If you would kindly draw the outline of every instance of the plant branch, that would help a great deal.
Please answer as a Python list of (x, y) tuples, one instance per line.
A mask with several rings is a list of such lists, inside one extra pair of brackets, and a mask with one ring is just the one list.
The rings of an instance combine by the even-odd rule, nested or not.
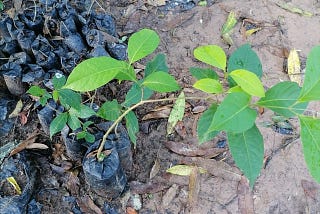
[[(172, 101), (182, 99), (184, 98), (173, 97), (175, 98), (167, 98), (148, 100), (142, 100), (138, 103), (132, 106), (122, 113), (113, 123), (106, 132), (103, 136), (102, 140), (97, 151), (97, 159), (100, 160), (101, 160), (100, 156), (106, 142), (106, 140), (108, 136), (111, 132), (118, 124), (129, 112), (142, 105), (147, 103), (151, 103), (167, 101)], [(205, 100), (210, 98), (212, 96), (207, 96), (209, 97), (185, 97), (186, 100)]]

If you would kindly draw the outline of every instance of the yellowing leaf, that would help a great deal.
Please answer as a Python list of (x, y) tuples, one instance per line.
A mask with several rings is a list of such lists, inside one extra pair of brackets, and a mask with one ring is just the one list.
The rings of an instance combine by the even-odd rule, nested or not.
[(168, 135), (172, 134), (173, 130), (173, 129), (177, 123), (177, 122), (182, 120), (183, 118), (185, 107), (185, 96), (183, 92), (181, 92), (181, 93), (178, 97), (178, 98), (175, 103), (169, 117), (168, 122), (167, 129), (167, 133)]
[(236, 14), (234, 11), (231, 11), (228, 16), (227, 21), (225, 23), (222, 28), (221, 34), (223, 35), (230, 32), (236, 24), (237, 23)]
[(300, 87), (302, 84), (302, 80), (301, 75), (302, 75), (300, 71), (300, 63), (299, 56), (296, 50), (294, 49), (290, 51), (288, 58), (287, 66), (288, 68), (288, 73), (290, 80), (299, 84)]
[(308, 17), (312, 17), (314, 15), (311, 12), (304, 10), (293, 5), (285, 2), (278, 2), (280, 3), (276, 3), (279, 7), (288, 11), (294, 13)]
[(21, 190), (20, 186), (19, 186), (14, 177), (8, 177), (7, 180), (14, 188), (19, 195), (22, 193)]
[(248, 37), (255, 33), (256, 32), (262, 29), (259, 27), (258, 28), (254, 28), (250, 29), (245, 32), (246, 37)]
[[(177, 175), (184, 176), (189, 176), (191, 174), (194, 167), (195, 166), (183, 165), (177, 165), (175, 166), (174, 166), (166, 170), (166, 172)], [(199, 167), (198, 168), (200, 173), (206, 173), (207, 171), (206, 169)]]
[(19, 100), (16, 105), (15, 109), (14, 110), (9, 116), (9, 118), (13, 118), (19, 116), (19, 114), (21, 111), (23, 107), (23, 104), (21, 100)]

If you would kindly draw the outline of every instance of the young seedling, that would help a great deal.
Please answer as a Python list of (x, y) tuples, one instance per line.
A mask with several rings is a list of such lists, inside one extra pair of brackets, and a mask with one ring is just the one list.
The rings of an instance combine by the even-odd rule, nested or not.
[[(143, 29), (130, 37), (128, 43), (128, 61), (122, 61), (107, 57), (98, 57), (85, 60), (76, 66), (67, 79), (58, 75), (53, 79), (54, 91), (50, 93), (36, 85), (29, 89), (29, 93), (40, 98), (40, 103), (44, 105), (50, 97), (65, 107), (65, 111), (57, 115), (50, 125), (50, 137), (59, 132), (67, 125), (73, 130), (82, 130), (76, 134), (78, 139), (83, 138), (90, 142), (94, 141), (92, 134), (87, 131), (90, 121), (85, 122), (82, 120), (94, 115), (109, 121), (114, 121), (101, 140), (97, 153), (97, 160), (103, 159), (102, 153), (107, 137), (116, 126), (124, 119), (131, 141), (136, 144), (136, 135), (139, 130), (138, 120), (134, 112), (136, 108), (144, 104), (167, 101), (175, 101), (168, 123), (167, 133), (171, 133), (177, 121), (182, 119), (184, 112), (185, 100), (192, 99), (206, 99), (217, 94), (224, 95), (222, 102), (215, 101), (199, 118), (197, 129), (199, 142), (203, 143), (212, 139), (222, 130), (226, 133), (231, 153), (237, 165), (243, 172), (249, 180), (252, 187), (262, 167), (264, 153), (263, 138), (255, 122), (257, 117), (257, 108), (268, 108), (278, 114), (288, 118), (298, 116), (301, 127), (301, 138), (306, 162), (311, 175), (320, 183), (320, 118), (302, 115), (310, 101), (320, 100), (320, 46), (313, 47), (308, 57), (304, 84), (301, 89), (297, 83), (288, 81), (278, 83), (265, 92), (261, 79), (262, 75), (262, 66), (258, 57), (248, 44), (241, 46), (227, 59), (225, 52), (221, 47), (214, 45), (200, 46), (194, 50), (195, 58), (221, 71), (225, 78), (219, 80), (219, 76), (213, 69), (191, 68), (190, 72), (197, 80), (193, 86), (202, 91), (208, 93), (208, 97), (185, 97), (182, 92), (179, 97), (158, 99), (150, 99), (154, 92), (174, 92), (181, 89), (176, 81), (168, 72), (168, 68), (165, 61), (165, 55), (159, 54), (151, 61), (147, 63), (143, 78), (138, 79), (132, 64), (152, 53), (158, 46), (160, 39), (155, 31), (148, 29)], [(131, 81), (132, 85), (125, 98), (124, 102), (119, 104), (117, 100), (106, 101), (96, 113), (88, 106), (81, 103), (81, 93), (94, 90), (113, 80), (124, 81)], [(257, 97), (259, 101), (253, 102), (252, 97)]]

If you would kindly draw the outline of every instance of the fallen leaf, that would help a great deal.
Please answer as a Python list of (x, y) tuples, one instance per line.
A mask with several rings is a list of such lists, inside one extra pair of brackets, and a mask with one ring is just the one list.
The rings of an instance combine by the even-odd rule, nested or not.
[(173, 130), (173, 129), (177, 123), (177, 122), (182, 120), (183, 118), (184, 113), (185, 109), (185, 96), (183, 92), (181, 92), (181, 93), (178, 97), (178, 98), (173, 106), (172, 110), (171, 111), (168, 119), (167, 130), (167, 135), (168, 135), (172, 134)]
[(299, 56), (296, 50), (294, 49), (289, 52), (288, 60), (287, 61), (288, 73), (290, 80), (299, 84), (300, 87), (302, 84), (302, 76), (300, 68), (300, 61)]
[(199, 194), (200, 190), (200, 178), (199, 180), (200, 174), (200, 170), (198, 167), (194, 166), (189, 177), (189, 186), (188, 197), (188, 201), (190, 209), (191, 210), (195, 209), (194, 208), (198, 203)]
[(246, 29), (245, 36), (248, 37), (257, 32), (261, 30), (263, 28), (258, 27), (256, 28), (254, 28), (247, 30)]
[(40, 143), (33, 143), (28, 145), (24, 148), (29, 149), (44, 149), (42, 150), (47, 149), (49, 148), (47, 145)]
[(168, 184), (160, 183), (159, 182), (153, 183), (149, 183), (145, 184), (140, 182), (135, 181), (131, 181), (133, 182), (130, 182), (130, 191), (134, 194), (151, 194), (156, 193), (168, 188)]
[(23, 111), (22, 112), (21, 111), (19, 115), (20, 117), (20, 122), (23, 126), (24, 125), (26, 124), (28, 120), (27, 113)]
[(79, 194), (80, 186), (79, 187), (80, 183), (78, 176), (78, 172), (79, 174), (78, 170), (74, 170), (68, 173), (69, 174), (67, 180), (66, 184), (66, 188), (70, 191), (71, 195), (77, 195)]
[(214, 176), (220, 177), (226, 179), (226, 180), (239, 181), (241, 180), (241, 175), (242, 173), (236, 167), (232, 167), (226, 163), (222, 161), (217, 161), (213, 159), (207, 159), (199, 157), (185, 157), (180, 161), (184, 164), (189, 164), (187, 165), (193, 164), (203, 168), (203, 169), (207, 170), (208, 173)]
[(176, 195), (178, 190), (179, 186), (175, 184), (173, 184), (167, 191), (162, 198), (162, 205), (165, 207), (167, 207), (172, 201)]
[(166, 5), (166, 0), (147, 0), (147, 4), (151, 5), (152, 6), (161, 6)]
[(166, 143), (165, 141), (165, 146), (172, 151), (178, 154), (188, 156), (193, 156), (191, 157), (198, 156), (202, 156), (210, 158), (214, 157), (220, 154), (225, 151), (226, 151), (226, 148), (208, 148), (200, 147), (193, 145), (171, 141), (167, 141)]
[(176, 165), (172, 167), (170, 167), (170, 168), (166, 170), (166, 172), (177, 175), (184, 176), (190, 176), (192, 172), (195, 167), (196, 167), (198, 171), (199, 170), (200, 173), (204, 173), (208, 172), (204, 169), (203, 168), (189, 165)]
[(187, 11), (187, 12), (177, 14), (179, 15), (165, 16), (170, 20), (165, 21), (163, 25), (160, 29), (165, 32), (170, 31), (184, 24), (188, 21), (192, 19), (195, 16), (196, 12)]
[(35, 142), (38, 136), (38, 132), (33, 132), (35, 133), (32, 133), (30, 137), (29, 137), (25, 140), (24, 140), (19, 144), (18, 145), (15, 149), (12, 150), (9, 156), (10, 157), (16, 154), (25, 149), (26, 149), (27, 146), (29, 146)]
[(126, 210), (126, 214), (137, 214), (137, 211), (133, 208), (131, 207), (127, 207)]
[(305, 10), (303, 10), (300, 8), (289, 3), (283, 2), (279, 2), (275, 4), (279, 6), (279, 7), (288, 11), (294, 13), (304, 16), (308, 17), (312, 17), (314, 15), (310, 12)]
[(20, 187), (16, 181), (14, 177), (8, 177), (6, 180), (13, 186), (17, 193), (17, 194), (21, 195), (22, 191), (21, 193), (21, 188)]
[(80, 208), (80, 210), (84, 213), (100, 214), (104, 214), (103, 213), (100, 208), (96, 205), (94, 203), (91, 198), (87, 195), (82, 197), (80, 198), (82, 199), (77, 199), (77, 203)]
[(149, 177), (151, 179), (156, 176), (160, 169), (160, 163), (158, 159), (159, 158), (157, 158), (154, 163), (151, 169)]
[(195, 115), (196, 114), (204, 112), (207, 108), (206, 106), (197, 106), (193, 108), (192, 111)]
[(182, 121), (179, 121), (174, 128), (176, 132), (177, 132), (180, 137), (185, 138), (187, 134), (185, 125), (184, 124)]
[(13, 112), (7, 117), (10, 118), (18, 117), (20, 112), (21, 112), (22, 108), (23, 108), (23, 104), (21, 100), (19, 100), (16, 105), (15, 110), (14, 108)]
[(242, 177), (239, 183), (237, 192), (238, 194), (238, 205), (239, 213), (244, 214), (254, 214), (254, 208), (252, 192), (250, 189), (249, 184), (246, 178), (244, 177)]
[(226, 44), (231, 45), (233, 44), (233, 41), (231, 37), (232, 31), (234, 27), (237, 23), (236, 13), (234, 11), (230, 11), (230, 12), (226, 21), (223, 26), (221, 31), (221, 35), (223, 39)]
[(303, 189), (306, 196), (313, 199), (314, 200), (318, 199), (317, 198), (317, 193), (320, 197), (320, 189), (316, 184), (316, 183), (308, 181), (309, 180), (301, 180), (301, 184)]
[(165, 106), (158, 107), (153, 110), (149, 113), (145, 115), (142, 119), (142, 120), (159, 119), (164, 118), (168, 118), (170, 114), (171, 110), (171, 106), (169, 105)]

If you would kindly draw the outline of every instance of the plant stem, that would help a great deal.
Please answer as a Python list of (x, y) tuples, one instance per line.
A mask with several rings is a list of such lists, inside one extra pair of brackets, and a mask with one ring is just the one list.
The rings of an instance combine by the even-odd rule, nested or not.
[[(111, 132), (117, 125), (128, 113), (141, 105), (148, 103), (162, 102), (165, 101), (172, 101), (180, 99), (184, 99), (182, 98), (161, 98), (163, 99), (146, 100), (142, 100), (138, 103), (132, 106), (122, 113), (113, 123), (106, 132), (103, 136), (102, 140), (97, 151), (97, 159), (100, 160), (100, 156), (106, 142), (106, 140), (108, 136)], [(190, 100), (205, 100), (211, 97), (212, 96), (207, 96), (209, 97), (185, 97), (185, 99)]]

